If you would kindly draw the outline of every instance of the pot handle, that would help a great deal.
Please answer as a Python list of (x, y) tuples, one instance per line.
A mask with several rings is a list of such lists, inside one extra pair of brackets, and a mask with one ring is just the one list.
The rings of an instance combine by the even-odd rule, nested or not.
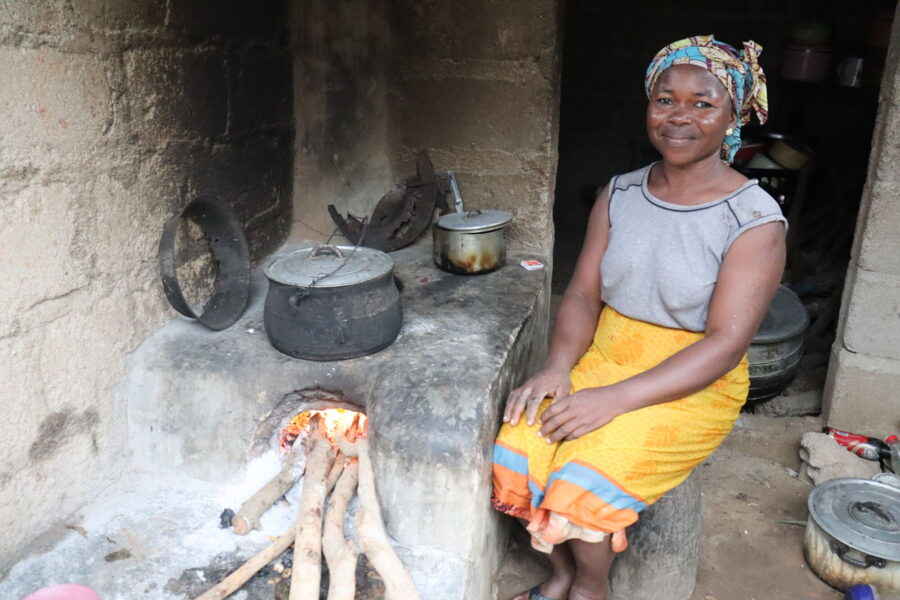
[(848, 554), (849, 547), (836, 541), (832, 541), (830, 545), (832, 551), (843, 561), (857, 568), (865, 569), (870, 567), (883, 568), (887, 565), (884, 559), (865, 554), (865, 559), (861, 560)]
[(336, 246), (328, 244), (320, 244), (315, 247), (310, 253), (310, 257), (314, 258), (322, 255), (323, 254), (329, 254), (337, 257), (343, 259), (345, 257), (342, 251)]

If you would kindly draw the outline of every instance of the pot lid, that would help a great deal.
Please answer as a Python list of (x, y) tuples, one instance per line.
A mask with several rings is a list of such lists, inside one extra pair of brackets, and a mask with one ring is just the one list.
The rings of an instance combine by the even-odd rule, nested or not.
[(512, 213), (500, 210), (473, 210), (460, 213), (447, 214), (439, 218), (437, 224), (440, 228), (455, 231), (462, 231), (468, 233), (477, 233), (491, 231), (507, 226), (512, 221)]
[(839, 478), (827, 481), (814, 488), (808, 498), (808, 506), (811, 518), (831, 537), (862, 553), (892, 561), (900, 561), (900, 489), (883, 483), (864, 479)]
[(392, 271), (394, 264), (392, 260), (386, 253), (366, 247), (321, 245), (297, 250), (278, 258), (264, 270), (270, 280), (287, 285), (305, 287), (333, 288), (357, 284), (372, 280)]
[(805, 307), (797, 295), (785, 285), (780, 285), (753, 340), (754, 343), (768, 343), (786, 340), (802, 333), (809, 326), (809, 318)]

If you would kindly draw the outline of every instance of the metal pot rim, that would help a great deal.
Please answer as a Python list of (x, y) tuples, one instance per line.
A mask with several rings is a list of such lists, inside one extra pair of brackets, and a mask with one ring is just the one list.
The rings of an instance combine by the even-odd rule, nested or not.
[(274, 283), (301, 288), (340, 288), (353, 286), (380, 278), (393, 272), (394, 262), (387, 254), (378, 250), (360, 246), (331, 245), (319, 245), (295, 250), (275, 258), (264, 270), (266, 277)]
[[(809, 327), (809, 318), (805, 307), (797, 294), (788, 287), (782, 284), (777, 287), (775, 295), (764, 319), (752, 341), (755, 344), (763, 344), (784, 341), (800, 335)], [(770, 331), (769, 320), (776, 317), (785, 317), (777, 319), (778, 323), (784, 326), (781, 330)], [(779, 311), (777, 315), (772, 311)]]
[[(810, 520), (830, 537), (863, 554), (889, 561), (900, 561), (900, 490), (890, 485), (866, 479), (838, 478), (823, 482), (811, 491), (807, 500)], [(892, 522), (889, 533), (885, 528), (879, 529), (880, 519), (867, 519), (865, 513), (853, 514), (860, 506), (867, 504), (879, 504), (889, 515)]]
[[(193, 318), (213, 330), (223, 330), (235, 323), (244, 312), (250, 297), (250, 259), (249, 248), (245, 233), (233, 210), (216, 196), (206, 195), (196, 197), (183, 209), (165, 223), (159, 244), (158, 257), (160, 271), (164, 292), (171, 306), (182, 315)], [(210, 249), (218, 265), (213, 294), (205, 300), (202, 311), (198, 315), (185, 299), (177, 276), (175, 254), (175, 241), (179, 225), (184, 220), (190, 220), (196, 223), (210, 240)]]
[(441, 216), (436, 223), (437, 227), (447, 231), (465, 233), (485, 233), (505, 229), (511, 223), (513, 216), (511, 212), (499, 210), (473, 210), (460, 213), (453, 213)]

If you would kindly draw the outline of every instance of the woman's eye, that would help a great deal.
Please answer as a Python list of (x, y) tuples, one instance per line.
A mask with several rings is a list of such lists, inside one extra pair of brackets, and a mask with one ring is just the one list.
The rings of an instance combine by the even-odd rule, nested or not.
[(709, 103), (704, 101), (700, 101), (696, 104), (698, 108), (710, 108), (713, 106)]
[(670, 98), (662, 97), (664, 98), (659, 98), (656, 100), (658, 104), (668, 105), (672, 103), (672, 102)]

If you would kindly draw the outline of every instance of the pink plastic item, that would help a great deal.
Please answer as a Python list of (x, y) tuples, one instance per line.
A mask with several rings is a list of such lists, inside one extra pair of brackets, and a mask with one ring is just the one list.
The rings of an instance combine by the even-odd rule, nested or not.
[(78, 584), (61, 584), (44, 588), (33, 593), (21, 600), (101, 600), (100, 596), (90, 588), (86, 586)]

